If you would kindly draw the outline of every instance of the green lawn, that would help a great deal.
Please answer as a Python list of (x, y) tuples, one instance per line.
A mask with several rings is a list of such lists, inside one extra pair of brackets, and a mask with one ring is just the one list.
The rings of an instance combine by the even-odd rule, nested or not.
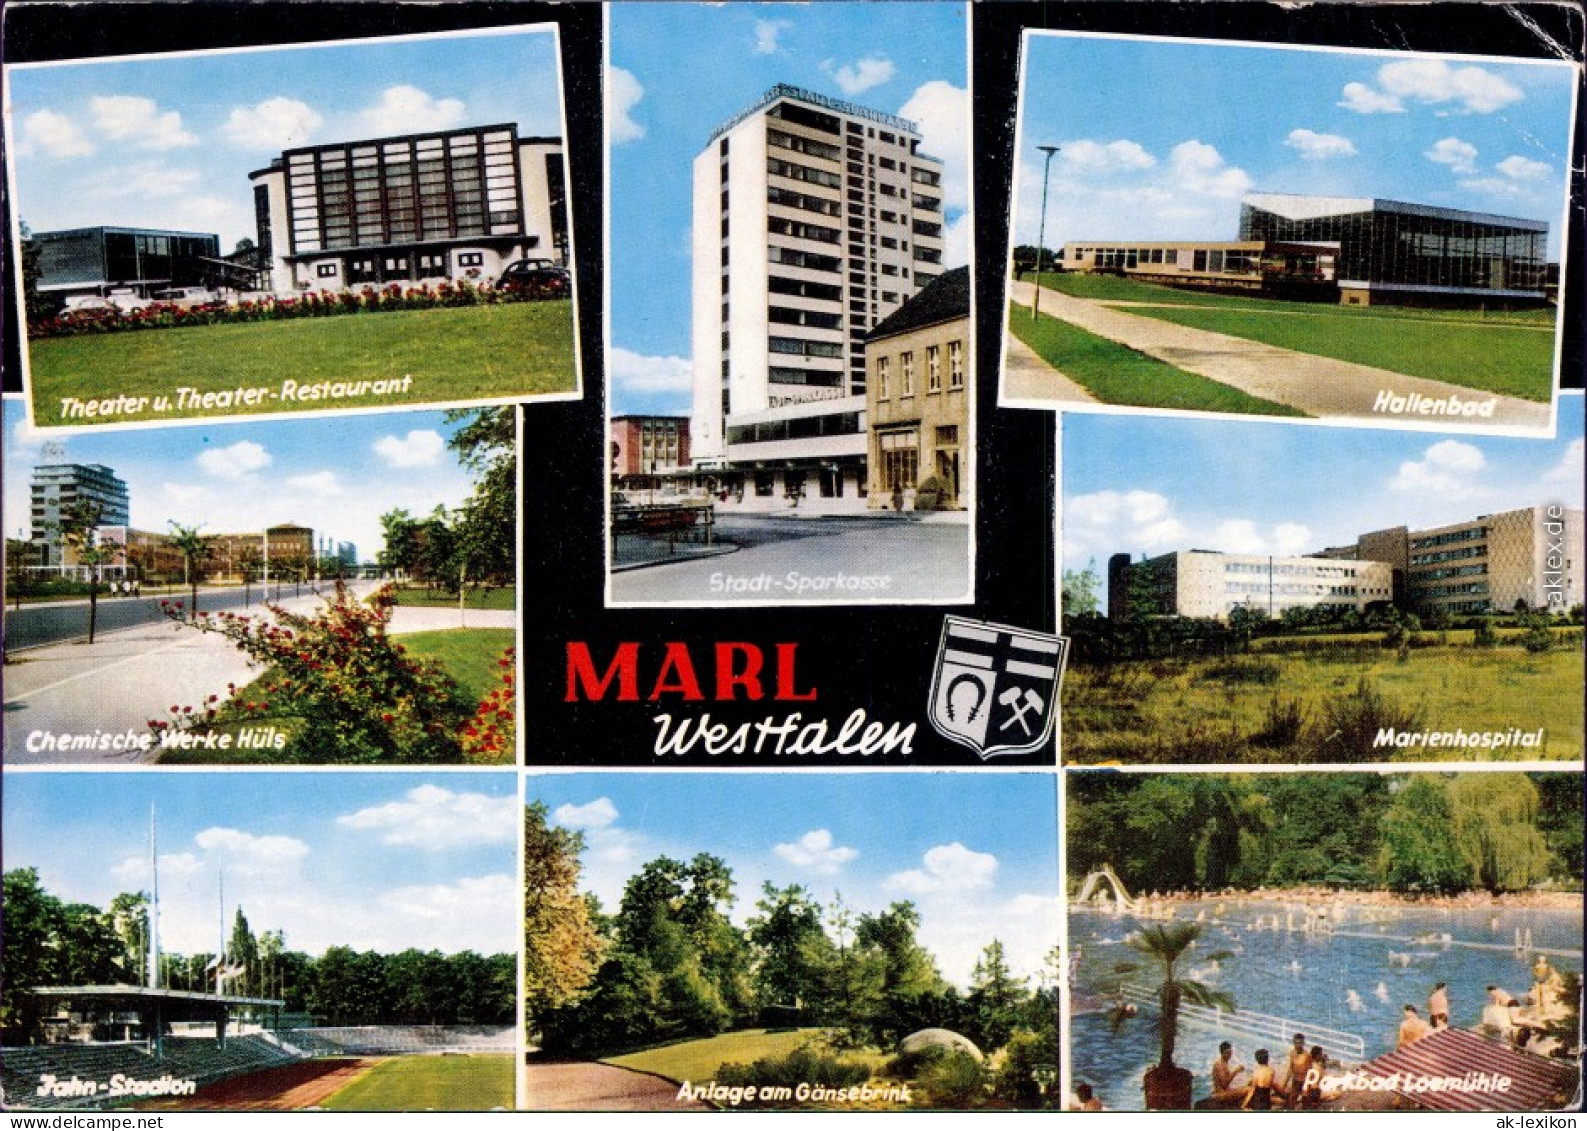
[[(1085, 764), (1364, 762), (1410, 760), (1579, 760), (1583, 751), (1581, 700), (1584, 672), (1580, 630), (1550, 652), (1530, 655), (1514, 644), (1487, 649), (1469, 647), (1469, 633), (1448, 633), (1449, 643), (1409, 650), (1404, 661), (1375, 641), (1338, 640), (1330, 653), (1279, 652), (1281, 641), (1263, 640), (1252, 645), (1260, 651), (1226, 661), (1217, 659), (1129, 661), (1106, 665), (1070, 665), (1062, 689), (1062, 745), (1065, 762)], [(1341, 718), (1393, 720), (1414, 717), (1423, 731), (1545, 731), (1542, 748), (1374, 748), (1371, 743), (1377, 721), (1352, 729)], [(1375, 712), (1362, 707), (1361, 680), (1382, 702)]]
[(1025, 307), (1011, 307), (1010, 327), (1016, 336), (1056, 368), (1105, 403), (1183, 410), (1286, 416), (1306, 416), (1296, 409), (1247, 394), (1240, 390), (1182, 370), (1133, 349), (1057, 319), (1044, 318), (1032, 325)]
[(385, 1060), (322, 1103), (327, 1111), (478, 1111), (502, 1108), (511, 1109), (515, 1105), (514, 1056), (510, 1054), (480, 1054), (472, 1055), (420, 1056), (398, 1057)]
[[(470, 589), (466, 591), (465, 604), (467, 609), (516, 610), (516, 588), (509, 586), (485, 591)], [(399, 587), (394, 590), (395, 603), (399, 606), (457, 608), (457, 598), (438, 591), (429, 591), (421, 587), (415, 588)]]
[[(95, 424), (142, 420), (410, 405), (524, 397), (575, 390), (572, 302), (560, 300), (425, 310), (380, 312), (275, 322), (190, 327), (47, 339), (29, 343), (31, 380), (40, 424)], [(140, 410), (90, 417), (64, 417), (61, 399), (97, 400), (122, 396), (169, 397), (171, 407), (157, 412), (153, 400)], [(286, 397), (284, 382), (295, 381), (300, 389), (326, 382), (362, 381), (392, 381), (392, 391), (306, 400)], [(178, 387), (217, 393), (240, 389), (264, 389), (256, 407), (178, 407)], [(400, 379), (412, 376), (404, 390)]]
[(1552, 396), (1555, 317), (1553, 309), (1511, 311), (1443, 310), (1385, 306), (1354, 307), (1182, 290), (1109, 275), (1043, 273), (1043, 285), (1061, 293), (1095, 301), (1143, 304), (1127, 308), (1129, 313), (1270, 344), (1274, 346), (1545, 403)]

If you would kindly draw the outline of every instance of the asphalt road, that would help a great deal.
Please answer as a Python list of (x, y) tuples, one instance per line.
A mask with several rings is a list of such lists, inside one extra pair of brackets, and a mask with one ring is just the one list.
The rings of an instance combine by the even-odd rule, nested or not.
[[(6, 607), (4, 615), (5, 648), (9, 652), (50, 644), (86, 638), (89, 611), (87, 600), (69, 601)], [(96, 634), (160, 622), (165, 619), (160, 607), (161, 600), (188, 603), (191, 599), (188, 593), (174, 593), (132, 598), (101, 595), (97, 603)], [(241, 610), (245, 607), (244, 590), (231, 588), (210, 590), (201, 588), (199, 594), (199, 611)], [(287, 585), (272, 588), (272, 599), (291, 599), (298, 587)], [(261, 607), (264, 591), (256, 584), (246, 594), (252, 607)], [(301, 594), (308, 595), (313, 591), (310, 585), (301, 585)]]
[(966, 516), (957, 515), (950, 521), (923, 521), (886, 514), (870, 517), (797, 518), (723, 513), (717, 517), (716, 532), (721, 541), (738, 545), (738, 551), (724, 556), (669, 563), (617, 573), (611, 577), (612, 598), (621, 603), (675, 602), (693, 604), (871, 602), (947, 600), (966, 595), (970, 585), (969, 524)]

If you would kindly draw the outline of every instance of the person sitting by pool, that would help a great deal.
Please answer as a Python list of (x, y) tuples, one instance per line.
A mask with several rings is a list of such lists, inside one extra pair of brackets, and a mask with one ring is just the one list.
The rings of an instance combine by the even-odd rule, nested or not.
[(1284, 1092), (1288, 1105), (1293, 1107), (1298, 1104), (1307, 1074), (1311, 1065), (1311, 1058), (1306, 1046), (1304, 1034), (1296, 1033), (1293, 1038), (1292, 1045), (1286, 1064), (1286, 1073), (1284, 1081)]
[(1310, 1058), (1311, 1064), (1303, 1084), (1298, 1106), (1302, 1109), (1314, 1110), (1323, 1103), (1337, 1098), (1338, 1092), (1325, 1093), (1322, 1086), (1322, 1080), (1327, 1075), (1329, 1067), (1328, 1059), (1322, 1046), (1315, 1046), (1311, 1049)]
[(1269, 1063), (1269, 1053), (1267, 1049), (1258, 1049), (1254, 1055), (1256, 1067), (1251, 1073), (1250, 1084), (1241, 1106), (1241, 1110), (1269, 1111), (1273, 1107), (1274, 1072)]
[(1098, 1112), (1106, 1110), (1098, 1097), (1095, 1096), (1092, 1086), (1088, 1083), (1082, 1081), (1076, 1086), (1074, 1099), (1069, 1106), (1069, 1111), (1082, 1112)]
[(1247, 1068), (1234, 1057), (1232, 1044), (1226, 1041), (1219, 1044), (1219, 1055), (1212, 1063), (1210, 1072), (1212, 1083), (1212, 1100), (1224, 1102), (1236, 1101), (1242, 1099), (1244, 1092), (1233, 1085), (1237, 1077), (1247, 1072)]
[(1401, 1048), (1428, 1035), (1431, 1030), (1425, 1021), (1420, 1017), (1419, 1013), (1414, 1005), (1407, 1004), (1404, 1008), (1404, 1017), (1398, 1031), (1397, 1048)]

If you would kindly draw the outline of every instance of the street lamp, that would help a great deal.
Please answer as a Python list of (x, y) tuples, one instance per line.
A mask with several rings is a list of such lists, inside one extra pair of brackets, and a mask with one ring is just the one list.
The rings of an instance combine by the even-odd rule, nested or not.
[(1033, 321), (1039, 320), (1040, 280), (1042, 258), (1044, 247), (1044, 234), (1050, 164), (1053, 155), (1060, 150), (1060, 146), (1044, 145), (1036, 147), (1045, 154), (1041, 211), (1039, 222), (1038, 251), (1035, 276), (1035, 293), (1032, 308)]

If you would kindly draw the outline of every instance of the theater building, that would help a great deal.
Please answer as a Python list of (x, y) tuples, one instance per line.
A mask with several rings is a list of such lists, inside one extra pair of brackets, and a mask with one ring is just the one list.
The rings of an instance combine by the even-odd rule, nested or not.
[(915, 509), (920, 485), (934, 479), (944, 489), (937, 507), (967, 509), (971, 504), (974, 462), (970, 445), (971, 360), (970, 355), (970, 280), (968, 266), (947, 271), (874, 329), (866, 342), (867, 384), (869, 508), (888, 509), (899, 503), (906, 509)]
[(80, 295), (104, 295), (124, 288), (144, 297), (169, 287), (206, 286), (222, 272), (218, 234), (103, 226), (35, 233), (32, 238), (39, 251), (39, 293), (64, 299)]
[(565, 266), (569, 256), (563, 149), (560, 138), (518, 136), (516, 125), (501, 124), (291, 149), (252, 175), (258, 247), (269, 268), (270, 288), (280, 295), (308, 289), (466, 279), (494, 282), (506, 264), (520, 258), (545, 258)]
[(920, 151), (920, 131), (907, 119), (781, 84), (714, 132), (693, 165), (693, 253), (691, 458), (698, 469), (710, 471), (729, 504), (754, 509), (864, 510), (867, 488), (867, 334), (943, 271), (942, 162)]
[(1378, 199), (1254, 193), (1242, 201), (1237, 241), (1070, 241), (1063, 246), (1063, 264), (1068, 270), (1115, 273), (1166, 285), (1335, 301), (1348, 306), (1381, 303), (1434, 306), (1539, 305), (1547, 301), (1547, 222)]

